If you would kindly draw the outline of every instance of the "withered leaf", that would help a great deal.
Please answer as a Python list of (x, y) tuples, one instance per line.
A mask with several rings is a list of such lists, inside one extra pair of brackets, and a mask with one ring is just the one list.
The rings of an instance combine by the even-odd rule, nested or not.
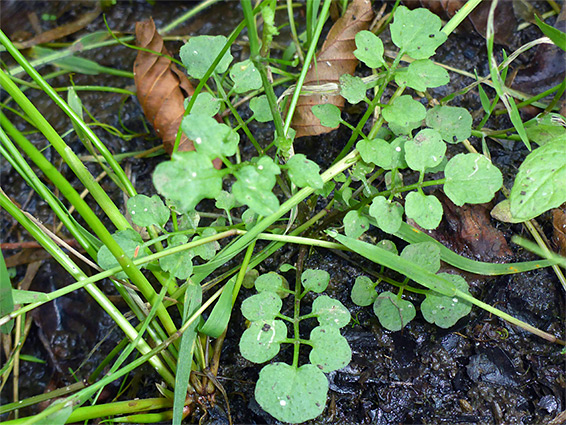
[[(173, 149), (177, 133), (185, 110), (183, 102), (185, 98), (194, 93), (194, 88), (188, 79), (171, 60), (164, 56), (139, 50), (134, 65), (134, 79), (137, 92), (137, 96), (145, 115), (163, 141), (165, 149), (170, 155)], [(136, 38), (138, 46), (170, 56), (170, 54), (164, 45), (163, 40), (157, 31), (153, 19), (136, 23)], [(183, 134), (179, 146), (179, 151), (187, 151), (194, 150), (193, 143)]]
[(563, 204), (561, 207), (553, 209), (552, 212), (553, 222), (552, 220), (553, 228), (553, 236), (557, 246), (559, 254), (566, 257), (566, 204)]
[[(358, 63), (358, 59), (354, 56), (353, 52), (356, 48), (355, 41), (355, 35), (359, 32), (368, 28), (373, 18), (372, 6), (370, 0), (354, 0), (349, 5), (344, 15), (334, 23), (317, 57), (316, 64), (311, 64), (304, 83), (306, 85), (320, 85), (328, 83), (339, 83), (340, 76), (346, 73), (353, 74)], [(292, 126), (296, 131), (296, 137), (318, 135), (330, 132), (332, 128), (321, 126), (318, 118), (313, 114), (311, 109), (314, 105), (330, 103), (342, 109), (345, 101), (343, 97), (338, 95), (314, 94), (312, 95), (300, 96), (292, 122)]]

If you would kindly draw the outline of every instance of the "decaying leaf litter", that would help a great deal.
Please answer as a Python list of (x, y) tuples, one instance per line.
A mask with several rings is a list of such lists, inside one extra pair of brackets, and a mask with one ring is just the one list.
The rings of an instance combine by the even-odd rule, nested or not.
[[(347, 336), (354, 345), (354, 362), (350, 368), (334, 374), (331, 378), (331, 387), (336, 393), (338, 410), (346, 421), (348, 412), (359, 421), (386, 415), (388, 421), (400, 420), (417, 422), (431, 413), (429, 407), (435, 400), (435, 394), (444, 394), (448, 401), (435, 401), (442, 405), (439, 413), (445, 420), (462, 421), (478, 418), (473, 412), (466, 412), (466, 406), (458, 401), (463, 397), (473, 403), (486, 403), (484, 399), (487, 390), (491, 409), (504, 406), (507, 414), (521, 415), (520, 403), (530, 399), (523, 394), (543, 394), (547, 389), (542, 387), (522, 393), (514, 391), (517, 365), (509, 362), (510, 353), (520, 352), (507, 345), (504, 349), (493, 349), (489, 341), (498, 339), (497, 331), (490, 330), (490, 319), (482, 314), (472, 315), (470, 325), (479, 327), (477, 335), (484, 339), (473, 343), (452, 333), (438, 334), (439, 344), (422, 335), (432, 335), (438, 331), (424, 323), (416, 323), (401, 335), (389, 334), (380, 329), (361, 308), (358, 317), (361, 325), (348, 331)], [(317, 260), (328, 265), (336, 276), (334, 290), (339, 293), (342, 282), (351, 282), (353, 276), (359, 272), (343, 263), (322, 253), (316, 253), (308, 260), (319, 265)], [(478, 364), (488, 367), (498, 366), (503, 377), (483, 375), (471, 370)], [(229, 371), (242, 361), (237, 359), (237, 350), (230, 351), (228, 343), (225, 356), (234, 360), (233, 366), (228, 363), (220, 369)], [(236, 397), (234, 403), (245, 412), (255, 411), (246, 402)], [(552, 305), (534, 306), (534, 299), (529, 301), (536, 312), (552, 311)], [(509, 295), (511, 288), (495, 290), (496, 296), (505, 297)], [(247, 365), (244, 376), (254, 380), (254, 369)], [(393, 383), (412, 380), (412, 385), (407, 389)], [(249, 392), (249, 385), (244, 382), (235, 382), (238, 388)], [(417, 408), (406, 414), (406, 403), (413, 403)], [(451, 387), (454, 393), (442, 393), (444, 386)], [(535, 369), (526, 372), (536, 377), (539, 372)], [(479, 289), (486, 284), (479, 279), (476, 283)], [(355, 408), (349, 407), (351, 400), (358, 400)], [(528, 286), (530, 282), (514, 282), (520, 287), (524, 285)], [(551, 409), (551, 405), (543, 405), (540, 409)], [(374, 367), (388, 364), (388, 368)], [(452, 414), (455, 408), (461, 413)], [(469, 363), (461, 359), (470, 358)], [(376, 354), (376, 346), (381, 348)], [(376, 402), (375, 394), (380, 397)], [(448, 384), (455, 380), (455, 385)], [(495, 385), (495, 390), (488, 389)], [(539, 363), (533, 365), (541, 367)]]

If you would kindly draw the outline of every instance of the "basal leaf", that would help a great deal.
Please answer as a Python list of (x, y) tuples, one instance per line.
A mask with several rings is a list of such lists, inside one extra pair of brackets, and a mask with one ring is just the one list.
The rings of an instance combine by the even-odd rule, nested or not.
[(311, 187), (315, 189), (322, 189), (323, 185), (322, 179), (320, 176), (320, 167), (315, 162), (310, 160), (303, 154), (296, 154), (290, 158), (287, 164), (289, 172), (289, 176), (292, 182), (299, 187)]
[(424, 120), (426, 116), (426, 109), (421, 103), (415, 100), (410, 95), (402, 95), (383, 108), (382, 113), (384, 119), (393, 126), (391, 130), (398, 134), (401, 133), (405, 134), (420, 126), (422, 120)]
[(273, 117), (266, 94), (261, 96), (255, 97), (249, 101), (249, 105), (250, 109), (254, 112), (253, 116), (256, 121), (264, 123), (266, 122), (273, 121)]
[(513, 186), (510, 197), (510, 209), (512, 217), (517, 220), (525, 221), (535, 217), (550, 209), (555, 208), (566, 202), (566, 136), (562, 136), (531, 152), (521, 165)]
[(262, 157), (256, 164), (250, 165), (246, 165), (235, 173), (237, 180), (232, 187), (232, 192), (238, 201), (243, 204), (248, 205), (253, 211), (262, 216), (267, 216), (275, 212), (279, 207), (279, 201), (272, 191), (276, 181), (276, 175), (280, 172), (278, 168), (269, 157)]
[(221, 172), (215, 169), (211, 160), (208, 156), (192, 151), (190, 152), (179, 152), (175, 153), (170, 161), (166, 161), (158, 164), (154, 172), (153, 179), (154, 186), (161, 195), (173, 201), (180, 211), (186, 212), (195, 208), (196, 204), (205, 198), (216, 198), (222, 189), (222, 176)]
[(356, 104), (360, 102), (365, 99), (366, 93), (366, 88), (364, 83), (362, 79), (358, 77), (347, 74), (343, 74), (340, 78), (340, 93), (348, 102), (352, 104)]
[(287, 338), (287, 328), (284, 322), (280, 320), (273, 320), (261, 320), (253, 321), (248, 329), (245, 330), (241, 337), (239, 345), (242, 356), (255, 363), (263, 363), (270, 360), (278, 354), (280, 349), (280, 343)]
[(334, 128), (338, 127), (341, 121), (341, 113), (340, 109), (336, 106), (331, 104), (321, 104), (312, 106), (312, 111), (315, 116), (319, 119), (322, 126)]
[(443, 212), (442, 203), (433, 195), (428, 195), (418, 192), (411, 192), (406, 196), (405, 207), (405, 212), (408, 218), (414, 219), (416, 223), (423, 228), (428, 229), (436, 229), (442, 220)]
[(197, 111), (183, 118), (181, 126), (183, 132), (188, 138), (194, 142), (195, 150), (199, 153), (205, 155), (212, 160), (220, 155), (227, 156), (235, 155), (239, 140), (239, 134), (225, 124), (219, 123), (212, 117)]
[(436, 88), (448, 84), (450, 80), (448, 73), (445, 69), (440, 66), (435, 64), (428, 59), (414, 61), (406, 68), (402, 68), (395, 73), (395, 80), (398, 85), (411, 87), (415, 90), (423, 92), (428, 88)]
[(437, 48), (446, 41), (447, 36), (439, 30), (442, 24), (440, 18), (428, 10), (422, 8), (411, 10), (404, 6), (399, 6), (395, 13), (393, 22), (390, 26), (392, 42), (407, 54), (414, 59), (425, 59), (434, 55)]
[[(452, 326), (461, 318), (469, 314), (472, 306), (471, 304), (454, 296), (441, 295), (435, 292), (428, 292), (425, 299), (421, 304), (421, 312), (423, 316), (428, 322), (433, 323), (442, 328), (448, 328)], [(454, 283), (455, 288), (469, 294), (468, 288), (468, 284), (462, 276), (445, 273), (441, 273), (438, 275)]]
[(421, 130), (413, 139), (407, 140), (404, 145), (405, 153), (405, 159), (409, 167), (413, 170), (423, 172), (428, 168), (432, 168), (440, 164), (445, 155), (446, 149), (446, 145), (437, 131), (430, 129)]
[(327, 287), (330, 280), (330, 276), (328, 272), (323, 270), (307, 269), (302, 273), (301, 277), (301, 281), (304, 288), (308, 290), (312, 291), (316, 293), (320, 293), (324, 291)]
[[(141, 248), (143, 241), (138, 233), (132, 229), (126, 229), (126, 230), (115, 232), (112, 237), (122, 249), (127, 256), (133, 259), (134, 257), (139, 258), (145, 256), (145, 250)], [(101, 267), (106, 270), (120, 265), (106, 245), (103, 245), (98, 252), (97, 257), (97, 261), (100, 266)], [(120, 279), (126, 279), (127, 277), (125, 272), (121, 271), (114, 276)]]
[[(185, 66), (189, 75), (197, 79), (203, 78), (207, 71), (228, 41), (226, 37), (221, 35), (216, 36), (200, 35), (202, 36), (191, 37), (186, 44), (182, 46), (179, 53), (181, 60)], [(214, 71), (218, 73), (223, 73), (227, 70), (229, 65), (233, 58), (229, 50), (224, 54)]]
[(365, 63), (370, 68), (378, 68), (382, 66), (384, 62), (383, 58), (384, 50), (383, 44), (379, 37), (367, 30), (364, 30), (357, 33), (355, 37), (355, 41), (357, 49), (354, 51), (354, 55), (361, 61)]
[(345, 234), (350, 237), (359, 238), (363, 233), (369, 229), (369, 220), (365, 215), (361, 214), (359, 210), (352, 210), (345, 215), (343, 220), (344, 224)]
[(230, 70), (230, 76), (234, 84), (234, 91), (237, 93), (244, 93), (252, 90), (256, 90), (262, 87), (261, 75), (251, 60), (248, 59), (241, 62), (235, 63)]
[(336, 300), (325, 295), (323, 295), (316, 298), (312, 305), (312, 313), (316, 315), (321, 326), (331, 326), (339, 328), (346, 326), (350, 320), (350, 314), (340, 301)]
[(127, 209), (134, 223), (139, 226), (144, 227), (155, 225), (162, 227), (166, 224), (170, 216), (170, 210), (166, 207), (161, 199), (158, 195), (153, 195), (151, 198), (142, 194), (138, 194), (128, 199), (127, 204)]
[(260, 275), (255, 281), (255, 287), (258, 292), (262, 292), (267, 291), (276, 293), (282, 298), (286, 297), (288, 293), (289, 286), (287, 281), (280, 275), (274, 272), (270, 272)]
[(388, 291), (380, 293), (374, 303), (373, 309), (382, 326), (391, 331), (399, 331), (405, 326), (415, 317), (416, 313), (415, 308), (411, 302), (401, 299), (396, 295), (391, 292)]
[(359, 306), (367, 306), (373, 304), (378, 295), (375, 289), (376, 284), (369, 278), (365, 276), (358, 276), (351, 290), (351, 298), (354, 303)]
[[(213, 97), (210, 93), (206, 92), (202, 92), (197, 95), (197, 98), (193, 106), (192, 111), (198, 111), (199, 114), (203, 114), (212, 117), (217, 114), (220, 109), (220, 100)], [(187, 107), (190, 97), (185, 100), (185, 108)]]
[(253, 322), (261, 320), (268, 321), (273, 320), (280, 311), (282, 304), (281, 298), (276, 293), (268, 291), (264, 291), (254, 295), (244, 300), (241, 306), (242, 313), (245, 318)]
[(404, 259), (412, 262), (424, 269), (435, 274), (440, 268), (440, 250), (438, 246), (431, 242), (422, 242), (420, 243), (410, 244), (404, 248), (400, 256)]
[(394, 233), (398, 231), (402, 223), (403, 211), (403, 207), (397, 202), (390, 202), (382, 196), (378, 196), (372, 200), (369, 210), (369, 214), (376, 220), (378, 227), (387, 233)]
[(466, 203), (473, 204), (483, 203), (491, 201), (496, 193), (501, 187), (503, 182), (501, 172), (484, 156), (480, 154), (470, 153), (468, 154), (459, 154), (452, 158), (447, 164), (445, 170), (446, 181), (444, 186), (444, 190), (447, 195), (458, 207)]
[[(168, 255), (159, 259), (159, 264), (162, 269), (170, 273), (177, 278), (185, 280), (192, 274), (193, 267), (192, 260), (194, 256), (192, 250), (185, 250), (177, 253)], [(188, 237), (185, 235), (173, 235), (169, 241), (168, 248), (182, 245), (188, 242)]]
[(291, 423), (300, 423), (315, 418), (321, 414), (325, 408), (328, 389), (328, 380), (322, 371), (316, 366), (309, 364), (304, 365), (298, 368), (282, 363), (274, 363), (264, 367), (260, 372), (259, 379), (256, 384), (255, 393), (256, 400), (263, 409), (280, 421)]
[(348, 365), (351, 360), (352, 353), (349, 345), (347, 341), (340, 333), (338, 328), (331, 326), (318, 326), (311, 331), (310, 338), (312, 345), (312, 349), (309, 355), (310, 362), (321, 370), (326, 373), (343, 368)]
[(472, 116), (466, 109), (458, 107), (446, 106), (437, 106), (427, 111), (426, 117), (426, 125), (439, 132), (444, 141), (454, 144), (465, 140), (471, 136), (472, 124)]

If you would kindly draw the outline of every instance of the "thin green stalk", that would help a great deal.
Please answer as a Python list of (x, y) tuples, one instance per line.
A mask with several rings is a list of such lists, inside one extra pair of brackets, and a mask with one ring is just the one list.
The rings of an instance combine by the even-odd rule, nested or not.
[[(28, 74), (43, 90), (69, 117), (77, 127), (81, 129), (106, 160), (116, 175), (129, 196), (134, 196), (136, 192), (119, 163), (115, 161), (111, 153), (95, 134), (73, 110), (30, 64), (27, 60), (15, 47), (4, 33), (0, 29), (0, 41), (11, 55), (25, 70)], [(47, 122), (38, 112), (34, 112), (35, 107), (31, 108), (28, 104), (27, 109), (27, 113), (36, 123), (40, 122), (43, 128)], [(14, 83), (9, 93), (15, 98), (14, 91), (20, 91)], [(3, 79), (8, 77), (2, 71), (2, 73)], [(16, 100), (21, 107), (22, 105)], [(4, 81), (2, 85), (4, 88)]]
[[(17, 207), (13, 204), (3, 192), (0, 192), (0, 206), (3, 208), (27, 230), (54, 258), (58, 263), (78, 281), (87, 279), (87, 277), (81, 269), (46, 235), (42, 232), (40, 228)], [(135, 339), (137, 335), (137, 331), (129, 322), (101, 291), (92, 282), (84, 286), (84, 288), (110, 316), (131, 340)], [(166, 367), (158, 357), (152, 357), (150, 361), (152, 365), (169, 385), (174, 385), (174, 378)], [(143, 354), (149, 352), (150, 348), (146, 341), (140, 340), (137, 346), (138, 350)]]
[(245, 276), (247, 272), (251, 257), (252, 257), (255, 246), (255, 241), (253, 241), (248, 247), (240, 268), (240, 271), (237, 277), (233, 292), (232, 305), (233, 307), (242, 284)]
[(292, 0), (287, 0), (286, 3), (288, 16), (289, 26), (291, 31), (291, 35), (294, 43), (295, 44), (295, 48), (301, 64), (304, 64), (304, 56), (300, 42), (298, 38), (294, 17), (294, 14)]
[(205, 0), (200, 3), (190, 10), (180, 16), (165, 26), (159, 29), (159, 33), (163, 34), (167, 34), (181, 24), (195, 16), (202, 11), (211, 6), (220, 0)]
[[(281, 136), (287, 137), (287, 133), (290, 127), (291, 123), (306, 76), (310, 65), (313, 59), (324, 24), (328, 17), (329, 9), (331, 4), (331, 0), (325, 0), (323, 7), (318, 20), (317, 26), (305, 58), (305, 62), (298, 80), (297, 79), (296, 87), (290, 102)], [(307, 2), (307, 8), (309, 3)]]
[(447, 23), (442, 29), (441, 31), (447, 35), (451, 34), (466, 17), (468, 17), (471, 12), (480, 4), (482, 0), (468, 0), (458, 11)]

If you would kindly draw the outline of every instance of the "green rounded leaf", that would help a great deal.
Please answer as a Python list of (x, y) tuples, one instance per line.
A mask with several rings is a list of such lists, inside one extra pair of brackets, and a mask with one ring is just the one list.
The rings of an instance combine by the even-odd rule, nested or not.
[(427, 196), (419, 192), (411, 192), (406, 196), (405, 209), (406, 217), (413, 219), (420, 226), (425, 229), (436, 229), (442, 220), (443, 212), (442, 204), (436, 197), (432, 195)]
[(272, 191), (276, 181), (276, 175), (280, 173), (278, 166), (268, 157), (265, 156), (259, 159), (256, 164), (245, 165), (235, 173), (237, 180), (232, 186), (232, 193), (240, 203), (247, 205), (255, 212), (262, 216), (267, 216), (275, 212), (279, 207), (279, 201)]
[(373, 306), (374, 312), (378, 318), (382, 326), (391, 331), (399, 331), (405, 326), (415, 317), (416, 313), (415, 308), (411, 302), (398, 298), (397, 295), (389, 291), (379, 294)]
[(289, 286), (287, 281), (280, 275), (274, 272), (269, 272), (259, 276), (255, 281), (255, 287), (258, 292), (262, 292), (267, 291), (276, 293), (282, 298), (288, 295), (288, 290)]
[(356, 239), (360, 237), (363, 233), (369, 229), (369, 219), (358, 210), (352, 210), (345, 215), (343, 220), (344, 224), (344, 230), (346, 235)]
[[(186, 44), (182, 46), (179, 53), (181, 60), (186, 68), (189, 75), (195, 78), (199, 79), (203, 78), (207, 71), (228, 41), (226, 37), (221, 35), (215, 36), (202, 35), (202, 36), (191, 37)], [(229, 65), (233, 58), (229, 50), (224, 54), (214, 71), (218, 73), (223, 73), (227, 70)]]
[[(140, 235), (134, 229), (126, 229), (126, 230), (115, 232), (112, 237), (122, 249), (127, 256), (133, 259), (137, 252), (137, 259), (145, 256), (145, 250), (141, 246), (143, 245), (143, 241)], [(105, 270), (119, 266), (118, 261), (110, 251), (106, 245), (103, 245), (97, 253), (97, 263)], [(124, 279), (128, 277), (125, 272), (118, 272), (115, 276), (120, 279)]]
[(394, 15), (394, 20), (390, 26), (392, 42), (398, 47), (404, 50), (404, 52), (414, 59), (425, 59), (434, 55), (437, 48), (446, 41), (447, 36), (440, 31), (442, 24), (440, 18), (428, 10), (423, 8), (411, 10), (404, 6), (399, 6)]
[[(213, 97), (210, 93), (206, 92), (202, 92), (197, 95), (197, 98), (193, 106), (192, 111), (198, 111), (199, 114), (207, 115), (211, 117), (217, 114), (220, 109), (221, 104), (220, 100)], [(190, 98), (186, 98), (184, 102), (185, 109), (187, 107), (189, 102)]]
[[(220, 245), (218, 241), (213, 241), (208, 243), (194, 247), (191, 251), (193, 252), (195, 256), (199, 256), (204, 260), (211, 260), (215, 256), (217, 251), (220, 249)], [(193, 243), (203, 238), (212, 236), (218, 233), (216, 231), (214, 228), (207, 228), (202, 231), (201, 235), (195, 236), (192, 240)]]
[(348, 74), (344, 74), (339, 78), (340, 84), (340, 93), (348, 102), (352, 104), (356, 104), (360, 102), (365, 99), (366, 93), (366, 87), (362, 79), (358, 77)]
[(253, 117), (256, 121), (264, 123), (271, 121), (273, 121), (273, 117), (266, 94), (261, 96), (255, 97), (249, 101), (249, 105), (250, 109), (254, 112)]
[(376, 245), (381, 248), (393, 253), (393, 254), (397, 255), (398, 251), (396, 245), (391, 240), (385, 239), (381, 239)]
[(251, 60), (248, 59), (241, 62), (235, 63), (230, 70), (230, 77), (234, 83), (234, 91), (237, 93), (244, 93), (252, 90), (256, 90), (262, 87), (262, 80), (259, 72)]
[[(431, 291), (427, 293), (425, 300), (421, 304), (421, 312), (425, 320), (442, 328), (448, 328), (452, 326), (461, 318), (469, 314), (472, 308), (471, 304), (454, 296), (441, 295), (435, 292)], [(469, 294), (468, 285), (464, 278), (460, 276), (446, 273), (439, 273), (440, 276), (452, 282), (457, 289)]]
[(338, 328), (331, 326), (319, 326), (312, 330), (310, 336), (310, 341), (312, 344), (312, 349), (309, 355), (310, 362), (321, 370), (326, 373), (343, 368), (348, 365), (351, 360), (352, 353), (349, 345), (347, 341), (340, 333)]
[(385, 232), (391, 234), (396, 232), (401, 228), (403, 213), (403, 207), (397, 202), (390, 202), (382, 196), (378, 196), (372, 200), (369, 210), (369, 214), (377, 221), (377, 226)]
[(415, 137), (406, 141), (404, 145), (405, 153), (405, 159), (409, 167), (416, 171), (424, 172), (425, 169), (434, 167), (440, 164), (445, 156), (446, 146), (439, 133), (431, 129), (424, 129), (417, 133)]
[(341, 113), (340, 109), (336, 106), (331, 104), (321, 104), (312, 106), (312, 111), (315, 116), (320, 120), (321, 125), (332, 128), (337, 128), (341, 121)]
[(181, 125), (182, 131), (188, 138), (194, 142), (195, 150), (199, 153), (207, 155), (210, 159), (214, 159), (220, 155), (231, 156), (235, 154), (238, 146), (239, 138), (239, 134), (225, 124), (219, 123), (212, 117), (198, 112), (194, 112), (183, 118)]
[(309, 364), (304, 365), (298, 368), (282, 363), (274, 363), (264, 367), (260, 372), (255, 391), (255, 399), (263, 409), (280, 421), (291, 423), (300, 423), (315, 418), (321, 414), (325, 408), (328, 389), (328, 380), (322, 371), (316, 366)]
[(435, 64), (428, 59), (414, 61), (406, 68), (401, 68), (395, 75), (395, 80), (398, 85), (410, 87), (418, 91), (424, 92), (428, 88), (433, 88), (442, 86), (449, 83), (450, 80), (448, 72), (440, 66)]
[(501, 187), (503, 182), (502, 175), (499, 169), (493, 165), (486, 157), (480, 154), (471, 153), (467, 154), (459, 154), (452, 158), (447, 164), (445, 168), (445, 174), (446, 180), (444, 186), (444, 190), (446, 194), (457, 206), (461, 206), (466, 203), (473, 204), (485, 203), (491, 201), (496, 193)]
[(440, 268), (440, 248), (435, 243), (429, 242), (422, 242), (408, 245), (403, 250), (400, 256), (405, 259), (410, 261), (432, 273), (436, 273)]
[(161, 195), (173, 201), (180, 211), (185, 212), (194, 209), (197, 203), (206, 198), (216, 198), (222, 189), (222, 175), (220, 171), (215, 169), (211, 160), (208, 156), (192, 151), (190, 152), (179, 152), (174, 154), (171, 161), (166, 161), (158, 164), (154, 172), (153, 179), (154, 186)]
[(517, 220), (525, 221), (535, 217), (552, 208), (556, 208), (566, 201), (566, 137), (562, 136), (542, 146), (530, 153), (520, 167), (510, 195), (510, 209), (512, 217)]
[(376, 35), (369, 31), (365, 30), (358, 32), (355, 37), (355, 41), (357, 49), (353, 52), (355, 56), (367, 66), (370, 68), (380, 68), (384, 63), (383, 55), (384, 53), (384, 47), (382, 41)]
[(274, 292), (267, 291), (265, 292), (261, 292), (246, 299), (242, 302), (241, 311), (245, 318), (253, 322), (254, 321), (262, 320), (267, 321), (274, 319), (276, 315), (280, 312), (282, 305), (282, 299)]
[(301, 281), (304, 288), (311, 291), (318, 293), (322, 292), (326, 289), (328, 285), (330, 280), (330, 276), (328, 272), (323, 270), (307, 269), (302, 273), (301, 277)]
[(170, 216), (170, 210), (166, 207), (161, 199), (158, 195), (153, 195), (151, 198), (144, 195), (138, 194), (128, 199), (127, 204), (127, 209), (134, 223), (139, 226), (146, 227), (153, 225), (157, 225), (163, 227), (167, 222)]
[(372, 163), (382, 168), (390, 169), (393, 159), (394, 152), (392, 146), (386, 141), (382, 139), (375, 139), (371, 140), (363, 139), (356, 144), (356, 149), (358, 150), (363, 161), (368, 163)]
[(293, 183), (299, 187), (311, 187), (315, 189), (323, 189), (323, 182), (320, 176), (320, 167), (315, 162), (310, 160), (303, 154), (296, 154), (290, 158), (286, 165), (287, 165), (290, 179)]
[(241, 337), (239, 345), (242, 356), (255, 363), (262, 363), (270, 360), (280, 352), (280, 343), (287, 338), (287, 328), (284, 322), (280, 320), (258, 320), (252, 322), (249, 328), (245, 330)]
[(378, 295), (375, 289), (376, 285), (371, 279), (365, 276), (358, 276), (351, 290), (351, 298), (354, 303), (359, 306), (367, 306), (373, 304)]
[(330, 326), (340, 328), (346, 326), (349, 322), (351, 318), (348, 309), (339, 301), (331, 298), (325, 295), (323, 295), (316, 298), (312, 305), (312, 313), (316, 315), (321, 326)]
[(425, 119), (426, 115), (426, 109), (421, 103), (415, 100), (410, 95), (402, 95), (383, 108), (382, 113), (384, 119), (393, 126), (391, 130), (397, 133), (407, 133), (421, 125), (421, 121)]
[(426, 121), (427, 126), (432, 128), (439, 132), (441, 136), (446, 142), (454, 144), (465, 140), (471, 136), (472, 124), (472, 116), (466, 109), (458, 107), (446, 106), (437, 106), (427, 111)]
[[(177, 253), (168, 255), (159, 259), (159, 266), (165, 271), (169, 272), (178, 279), (187, 280), (192, 273), (193, 269), (192, 259), (194, 256), (193, 250), (185, 250)], [(168, 248), (169, 248), (185, 244), (188, 242), (188, 237), (184, 235), (174, 235), (169, 239)]]

